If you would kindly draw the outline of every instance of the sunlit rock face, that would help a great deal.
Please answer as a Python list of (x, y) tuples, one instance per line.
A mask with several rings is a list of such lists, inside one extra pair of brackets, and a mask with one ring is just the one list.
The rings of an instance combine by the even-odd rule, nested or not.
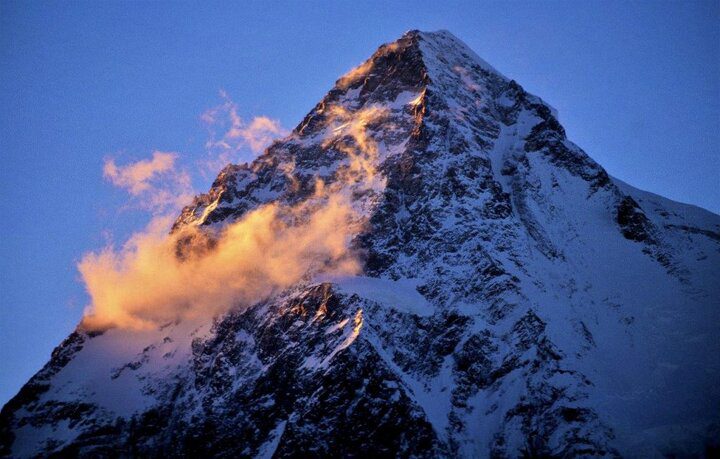
[(55, 350), (49, 363), (4, 407), (0, 419), (0, 453), (14, 458), (41, 455), (285, 457), (394, 456), (409, 457), (630, 456), (713, 454), (718, 447), (720, 408), (720, 216), (641, 191), (614, 179), (567, 138), (553, 108), (492, 68), (450, 33), (410, 31), (343, 77), (287, 138), (276, 142), (252, 164), (230, 165), (220, 173), (211, 190), (182, 211), (172, 231), (195, 225), (211, 235), (265, 203), (298, 204), (318, 194), (318, 187), (350, 198), (356, 230), (347, 243), (361, 262), (362, 274), (354, 277), (308, 276), (289, 288), (212, 318), (170, 321), (151, 330), (112, 328), (101, 333), (80, 328)]

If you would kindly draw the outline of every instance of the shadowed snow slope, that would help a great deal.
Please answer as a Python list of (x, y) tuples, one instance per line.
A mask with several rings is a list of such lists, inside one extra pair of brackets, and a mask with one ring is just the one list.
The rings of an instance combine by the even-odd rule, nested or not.
[(717, 452), (720, 429), (720, 216), (638, 190), (615, 179), (567, 138), (553, 108), (492, 68), (450, 33), (410, 31), (343, 77), (288, 137), (274, 143), (253, 163), (225, 167), (210, 190), (184, 209), (174, 226), (174, 234), (194, 226), (210, 240), (226, 226), (270, 202), (295, 210), (318, 196), (318, 189), (344, 197), (352, 208), (348, 246), (363, 268), (359, 277), (308, 270), (301, 281), (244, 305), (217, 305), (215, 317), (179, 318), (146, 330), (112, 328), (101, 332), (81, 327), (56, 349), (47, 365), (4, 407), (0, 419), (0, 453), (15, 457), (57, 454), (250, 457), (427, 456), (433, 457), (602, 456), (654, 457)]

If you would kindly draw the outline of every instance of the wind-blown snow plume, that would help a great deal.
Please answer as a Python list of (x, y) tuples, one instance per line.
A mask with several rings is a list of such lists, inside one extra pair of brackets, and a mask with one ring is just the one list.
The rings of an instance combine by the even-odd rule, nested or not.
[(109, 247), (100, 252), (86, 255), (79, 264), (79, 269), (92, 300), (83, 322), (84, 328), (101, 329), (113, 326), (146, 328), (177, 319), (210, 316), (238, 306), (249, 305), (276, 291), (299, 281), (309, 272), (344, 274), (354, 273), (359, 268), (356, 259), (348, 248), (348, 240), (355, 231), (351, 222), (351, 208), (341, 194), (325, 196), (320, 184), (316, 196), (295, 208), (272, 203), (259, 208), (213, 235), (192, 226), (172, 234), (167, 233), (170, 221), (158, 218), (143, 232), (135, 234), (119, 251)]
[[(378, 162), (379, 148), (377, 143), (369, 134), (368, 125), (383, 120), (388, 114), (388, 109), (373, 106), (352, 112), (339, 105), (334, 105), (327, 108), (328, 122), (333, 131), (334, 135), (327, 138), (323, 144), (324, 149), (331, 146), (347, 155), (350, 161), (348, 168), (340, 176), (341, 182), (360, 182), (369, 188), (373, 188), (377, 185), (376, 180), (376, 167)], [(353, 141), (350, 143), (344, 140), (349, 137)]]
[[(328, 125), (332, 132), (332, 147), (348, 155), (349, 165), (338, 170), (334, 183), (328, 186), (321, 180), (316, 181), (314, 194), (298, 204), (270, 203), (253, 210), (237, 221), (217, 230), (187, 224), (172, 234), (168, 232), (172, 219), (158, 217), (142, 232), (136, 234), (119, 249), (108, 247), (97, 253), (86, 254), (79, 264), (79, 270), (91, 298), (82, 325), (89, 329), (104, 329), (110, 327), (150, 328), (178, 319), (212, 316), (236, 307), (248, 306), (311, 275), (319, 274), (342, 275), (356, 274), (360, 269), (358, 258), (350, 248), (350, 242), (364, 224), (352, 207), (349, 186), (358, 186), (368, 189), (377, 187), (378, 146), (366, 126), (382, 119), (387, 113), (377, 107), (351, 112), (341, 107), (330, 107)], [(156, 174), (171, 171), (174, 157), (158, 156), (150, 162), (130, 166), (125, 170), (111, 169), (107, 174), (139, 194), (151, 189), (146, 182)], [(291, 167), (280, 170), (290, 178), (290, 187), (298, 186)]]
[[(368, 72), (375, 64), (374, 60), (369, 59), (349, 71), (337, 81), (337, 87), (345, 89), (360, 75), (368, 74)], [(398, 49), (399, 45), (396, 43), (388, 43), (381, 46), (378, 52), (389, 53)]]

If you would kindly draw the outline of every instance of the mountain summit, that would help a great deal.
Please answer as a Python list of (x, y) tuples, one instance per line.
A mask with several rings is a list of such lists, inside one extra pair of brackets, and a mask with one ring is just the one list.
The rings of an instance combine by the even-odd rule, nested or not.
[[(171, 311), (101, 317), (98, 308), (53, 353), (50, 360), (3, 409), (0, 418), (0, 454), (15, 457), (63, 455), (130, 456), (313, 457), (363, 456), (438, 457), (643, 456), (713, 454), (720, 438), (720, 216), (638, 190), (614, 178), (567, 138), (554, 109), (490, 66), (451, 33), (410, 31), (394, 42), (381, 46), (368, 60), (342, 77), (287, 138), (275, 142), (251, 164), (230, 165), (221, 171), (211, 189), (184, 209), (172, 228), (175, 256), (187, 263), (229, 247), (227, 228), (268, 207), (282, 223), (281, 235), (323, 219), (322, 209), (345, 209), (296, 257), (262, 253), (273, 260), (273, 270), (312, 255), (314, 261), (292, 276), (268, 284), (264, 273), (252, 279), (253, 295), (209, 296), (232, 304), (214, 306), (211, 317)], [(210, 276), (205, 283), (236, 288), (231, 277)], [(326, 250), (325, 239), (339, 234), (345, 245)]]

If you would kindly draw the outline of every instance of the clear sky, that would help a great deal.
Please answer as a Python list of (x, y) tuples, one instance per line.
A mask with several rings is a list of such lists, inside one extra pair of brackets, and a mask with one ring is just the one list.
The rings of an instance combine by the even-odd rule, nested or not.
[[(109, 155), (121, 162), (149, 157), (154, 150), (179, 152), (186, 165), (203, 156), (207, 133), (200, 114), (222, 102), (218, 91), (225, 90), (245, 119), (266, 114), (292, 129), (344, 72), (366, 59), (381, 43), (397, 39), (406, 29), (450, 30), (493, 66), (557, 108), (569, 136), (613, 175), (641, 188), (720, 213), (720, 2), (649, 1), (645, 2), (577, 1), (473, 2), (193, 2), (0, 2), (0, 321), (0, 405), (48, 360), (51, 350), (76, 326), (87, 300), (75, 266), (83, 253), (101, 248), (109, 239), (120, 242), (149, 219), (146, 213), (126, 207), (126, 196), (103, 179), (103, 162)], [(207, 189), (210, 179), (195, 178), (196, 189)]]

